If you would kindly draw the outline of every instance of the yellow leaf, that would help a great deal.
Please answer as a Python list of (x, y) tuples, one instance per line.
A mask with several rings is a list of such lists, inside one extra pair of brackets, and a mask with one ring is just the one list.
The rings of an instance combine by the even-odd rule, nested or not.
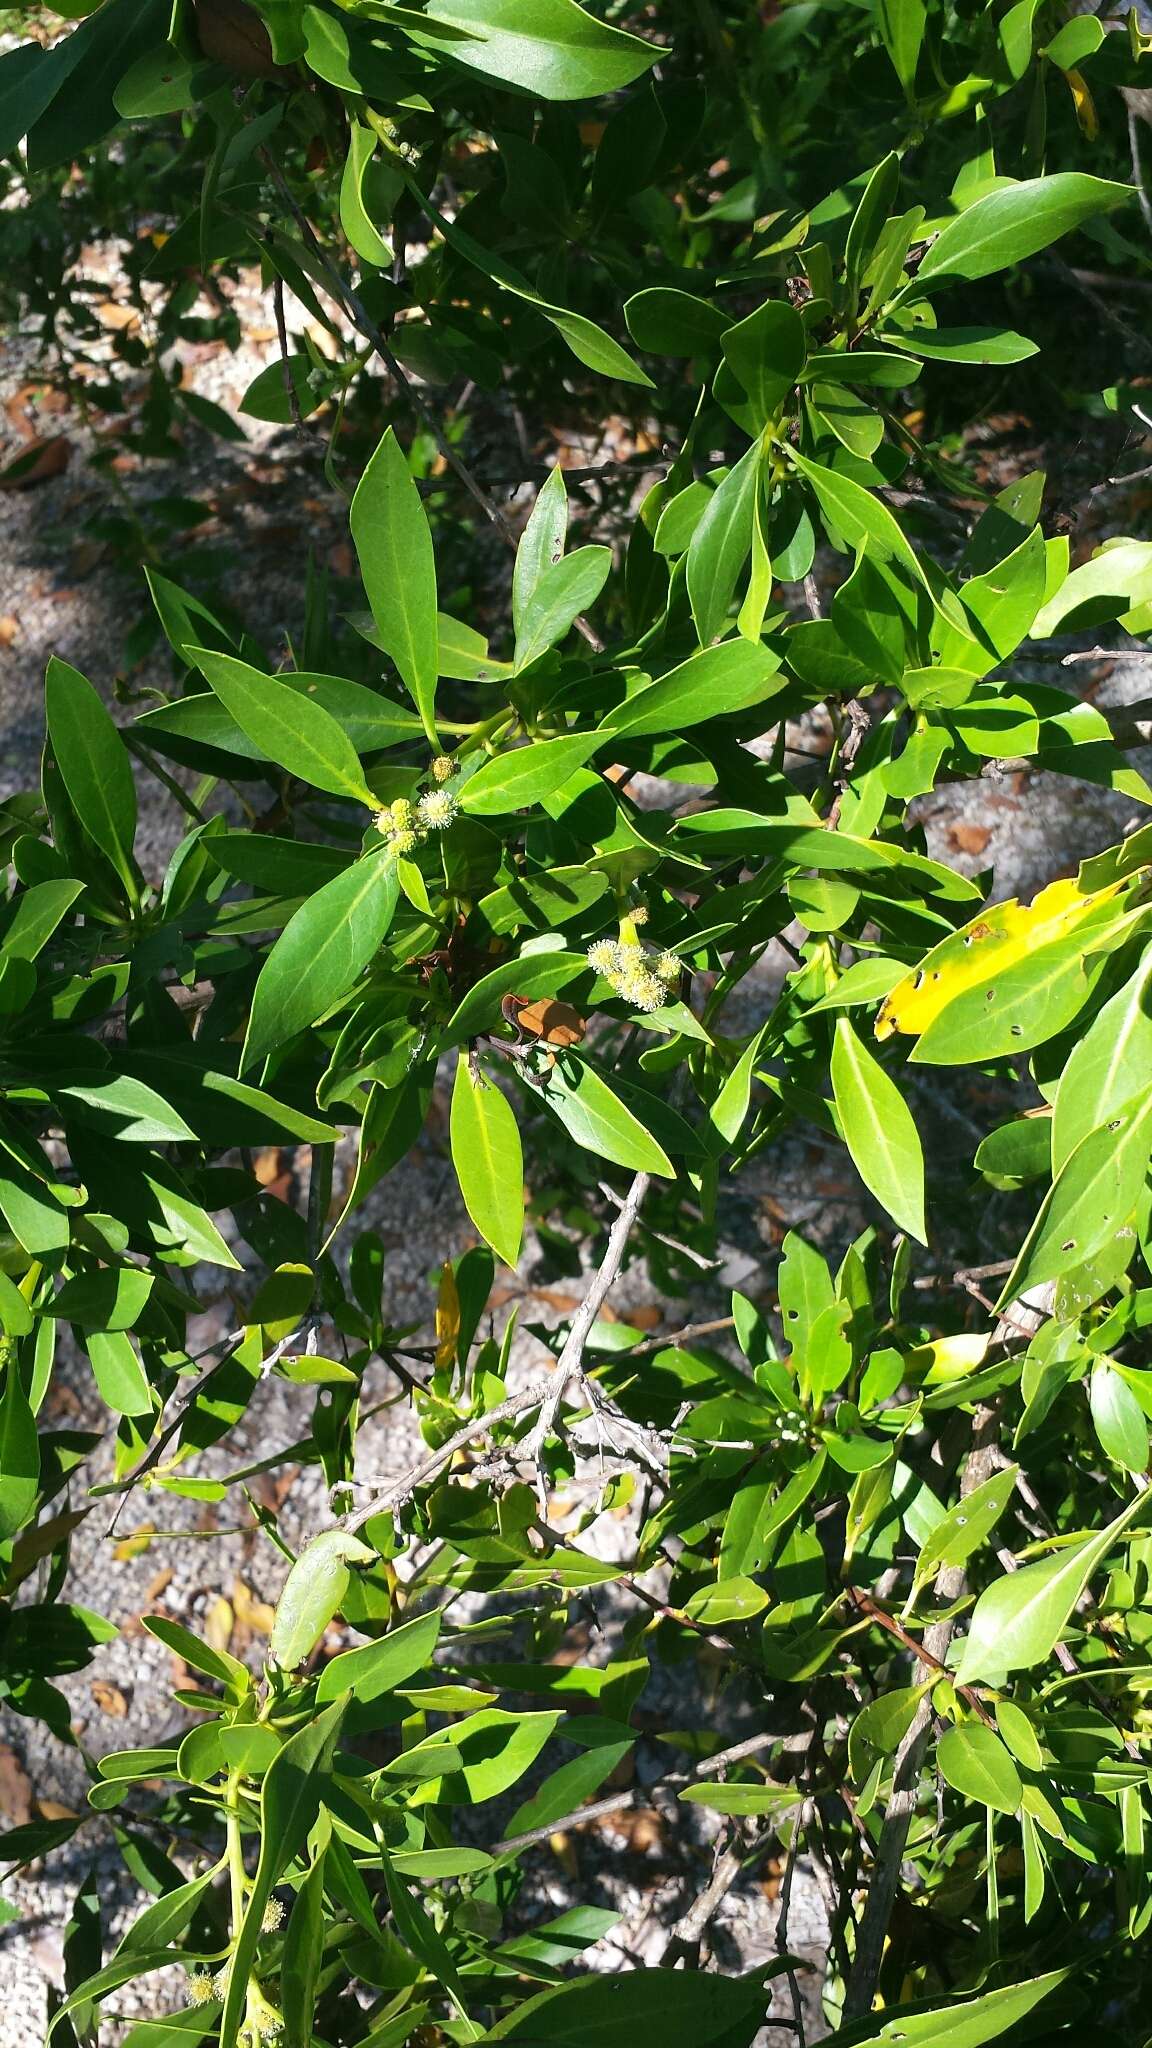
[(117, 1542), (113, 1551), (113, 1556), (116, 1561), (129, 1561), (145, 1553), (150, 1546), (151, 1537), (155, 1532), (155, 1524), (149, 1523), (142, 1525), (133, 1533)]
[(230, 1642), (234, 1620), (233, 1607), (222, 1594), (213, 1601), (206, 1615), (203, 1632), (206, 1643), (219, 1654), (226, 1651)]
[(461, 1325), (460, 1304), (452, 1263), (446, 1261), (443, 1267), (435, 1316), (435, 1331), (437, 1346), (435, 1365), (438, 1370), (448, 1368), (454, 1362)]
[(933, 948), (915, 970), (903, 978), (887, 995), (876, 1018), (875, 1035), (881, 1040), (895, 1033), (921, 1035), (956, 997), (1036, 951), (1064, 939), (1130, 885), (1130, 876), (1092, 893), (1083, 893), (1076, 878), (1051, 882), (1025, 907), (1016, 899), (987, 907), (977, 918)]
[(232, 1604), (237, 1622), (246, 1625), (256, 1633), (270, 1634), (275, 1618), (275, 1609), (268, 1603), (255, 1598), (250, 1589), (240, 1578), (234, 1580), (232, 1592)]
[(946, 1383), (961, 1378), (981, 1365), (991, 1343), (991, 1333), (960, 1333), (916, 1347), (907, 1357), (908, 1368), (917, 1376), (923, 1374), (927, 1382), (934, 1384)]
[(1092, 94), (1081, 72), (1076, 69), (1067, 69), (1064, 74), (1071, 94), (1079, 127), (1087, 140), (1094, 141), (1099, 134), (1099, 119)]

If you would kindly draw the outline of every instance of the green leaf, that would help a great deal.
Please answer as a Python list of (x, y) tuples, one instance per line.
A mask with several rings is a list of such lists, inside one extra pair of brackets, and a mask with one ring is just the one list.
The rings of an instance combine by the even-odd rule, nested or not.
[(788, 679), (780, 675), (780, 656), (772, 649), (739, 637), (704, 649), (637, 692), (606, 715), (601, 724), (600, 733), (616, 738), (673, 733), (715, 717), (728, 715), (760, 702), (786, 686)]
[(163, 0), (107, 0), (51, 49), (44, 71), (53, 75), (55, 88), (48, 104), (28, 129), (27, 150), (29, 169), (37, 172), (77, 160), (116, 125), (118, 117), (113, 94), (126, 68), (126, 53), (134, 54), (164, 40), (170, 16)]
[[(868, 178), (852, 219), (845, 244), (844, 267), (847, 291), (852, 295), (858, 294), (860, 280), (875, 250), (880, 236), (897, 203), (900, 179), (900, 161), (896, 151), (890, 151), (877, 165)], [(849, 367), (847, 374), (852, 382), (852, 373)]]
[(1152, 971), (1152, 948), (1129, 980), (1101, 1009), (1085, 1034), (1077, 1039), (1060, 1078), (1051, 1121), (1052, 1173), (1060, 1174), (1078, 1145), (1094, 1130), (1133, 1099), (1152, 1072), (1152, 1017), (1148, 1005), (1148, 986)]
[(1022, 1780), (1010, 1753), (993, 1730), (977, 1721), (947, 1729), (937, 1745), (937, 1764), (946, 1782), (965, 1797), (998, 1811), (1013, 1813), (1019, 1809), (1023, 1792)]
[(333, 379), (317, 370), (310, 356), (303, 352), (292, 352), (286, 357), (272, 362), (254, 378), (245, 391), (237, 409), (247, 416), (279, 425), (289, 425), (294, 417), (289, 385), (301, 419), (306, 419), (326, 402)]
[(126, 1072), (90, 1081), (69, 1080), (57, 1083), (53, 1091), (63, 1104), (73, 1107), (85, 1121), (108, 1138), (124, 1142), (158, 1144), (194, 1141), (197, 1134), (155, 1089)]
[(362, 1703), (383, 1696), (429, 1665), (440, 1633), (441, 1615), (435, 1609), (399, 1626), (373, 1642), (341, 1653), (326, 1663), (317, 1686), (317, 1701), (322, 1703), (348, 1692)]
[(432, 0), (426, 11), (433, 19), (467, 31), (472, 40), (451, 45), (453, 60), (546, 100), (580, 100), (619, 90), (643, 74), (661, 54), (660, 49), (592, 17), (570, 0)]
[(86, 1343), (88, 1356), (101, 1398), (113, 1413), (134, 1416), (152, 1415), (153, 1399), (147, 1376), (129, 1335), (124, 1331), (93, 1331), (88, 1332)]
[(283, 2048), (311, 2048), (320, 1972), (322, 1966), (326, 1917), (324, 1901), (325, 1857), (330, 1825), (324, 1814), (322, 1842), (293, 1902), (285, 1937), (280, 1972), (280, 2004), (284, 2019)]
[(13, 1160), (4, 1160), (0, 1170), (0, 1210), (17, 1241), (32, 1258), (50, 1257), (68, 1247), (70, 1239), (69, 1219), (65, 1207), (36, 1179)]
[(1012, 1497), (1019, 1468), (1013, 1464), (995, 1474), (945, 1513), (924, 1540), (915, 1566), (915, 1580), (922, 1584), (942, 1567), (961, 1564), (987, 1539)]
[(468, 813), (481, 816), (499, 816), (528, 807), (555, 793), (603, 742), (598, 733), (577, 733), (538, 741), (498, 754), (487, 761), (460, 789), (460, 806)]
[(726, 329), (721, 342), (726, 363), (749, 399), (756, 431), (776, 414), (782, 403), (797, 382), (804, 365), (807, 348), (807, 332), (799, 313), (783, 301), (768, 300), (742, 321)]
[(113, 866), (133, 900), (137, 889), (132, 853), (137, 817), (137, 802), (130, 758), (115, 726), (96, 691), (77, 670), (53, 655), (48, 662), (44, 688), (46, 720), (50, 742), (66, 791), (82, 827)]
[(8, 1341), (4, 1347), (7, 1353), (3, 1394), (0, 1398), (0, 1542), (6, 1542), (20, 1531), (30, 1515), (39, 1490), (40, 1468), (40, 1449), (35, 1420), (21, 1377), (15, 1345)]
[(1009, 1750), (1028, 1770), (1039, 1770), (1043, 1763), (1043, 1750), (1032, 1722), (1026, 1713), (1013, 1701), (1001, 1698), (995, 1703), (995, 1715), (998, 1731)]
[(516, 993), (528, 998), (554, 994), (582, 977), (591, 977), (587, 956), (563, 950), (526, 953), (491, 970), (465, 994), (445, 1029), (441, 1044), (442, 1051), (462, 1043), (497, 1022), (501, 1014), (501, 1001), (506, 994)]
[(1025, 360), (1038, 353), (1038, 345), (1023, 335), (1005, 329), (972, 327), (938, 328), (917, 327), (910, 333), (900, 329), (879, 337), (898, 347), (913, 347), (917, 355), (935, 361), (1006, 365)]
[(894, 1082), (858, 1038), (848, 1018), (837, 1017), (831, 1064), (831, 1077), (836, 1108), (848, 1150), (866, 1185), (897, 1224), (920, 1242), (925, 1243), (923, 1152), (914, 1120)]
[(49, 52), (34, 41), (28, 41), (0, 56), (0, 157), (9, 157), (54, 98), (63, 77), (58, 46)]
[(761, 1031), (754, 1033), (735, 1065), (726, 1076), (719, 1092), (709, 1110), (710, 1121), (726, 1143), (731, 1144), (736, 1140), (747, 1116), (756, 1061), (760, 1054), (761, 1043), (768, 1029), (766, 1024)]
[(1133, 187), (1094, 178), (1078, 172), (1060, 172), (1000, 188), (984, 195), (943, 229), (925, 255), (913, 280), (890, 302), (894, 306), (921, 297), (951, 282), (977, 280), (1025, 260), (1097, 215), (1133, 199)]
[[(339, 206), (341, 226), (350, 245), (363, 262), (378, 268), (390, 266), (393, 260), (391, 247), (377, 229), (366, 206), (364, 194), (365, 177), (378, 144), (378, 138), (371, 129), (354, 120), (349, 126), (349, 145), (340, 187)], [(402, 179), (394, 173), (396, 190), (402, 189)]]
[(188, 655), (204, 675), (234, 721), (267, 758), (312, 787), (374, 807), (377, 801), (366, 783), (356, 751), (341, 724), (306, 693), (309, 678), (303, 677), (299, 689), (286, 688), (279, 678), (265, 675), (232, 656), (192, 647)]
[(135, 1265), (87, 1271), (72, 1277), (46, 1305), (44, 1312), (57, 1318), (70, 1320), (85, 1327), (108, 1331), (122, 1331), (132, 1327), (138, 1320), (152, 1292), (155, 1275)]
[[(198, 1876), (176, 1887), (145, 1908), (132, 1923), (116, 1951), (117, 1958), (137, 1951), (158, 1948), (176, 1940), (188, 1925), (200, 1899), (219, 1874), (220, 1865), (214, 1865)], [(173, 1761), (169, 1752), (166, 1770), (170, 1773)], [(146, 1765), (147, 1751), (142, 1755)]]
[(563, 1062), (558, 1060), (541, 1092), (543, 1100), (579, 1146), (621, 1166), (672, 1178), (676, 1169), (655, 1137), (630, 1111), (599, 1073), (589, 1063), (569, 1057)]
[(927, 14), (925, 0), (878, 0), (876, 12), (879, 31), (898, 78), (908, 97), (912, 98), (917, 67), (925, 30)]
[[(426, 1777), (410, 1795), (411, 1805), (433, 1804), (472, 1805), (499, 1796), (522, 1778), (538, 1757), (562, 1718), (560, 1711), (512, 1713), (496, 1708), (487, 1708), (458, 1722), (451, 1730), (451, 1746), (460, 1760), (445, 1775)], [(435, 1746), (443, 1746), (443, 1737), (435, 1736), (423, 1745), (431, 1755)], [(403, 1761), (419, 1754), (419, 1748), (403, 1753)]]
[(292, 917), (265, 960), (254, 991), (242, 1064), (246, 1068), (317, 1020), (346, 994), (378, 949), (390, 924), (399, 893), (395, 862), (386, 846), (375, 850), (317, 892)]
[(703, 1781), (689, 1786), (679, 1793), (679, 1799), (691, 1805), (699, 1805), (728, 1817), (781, 1816), (799, 1804), (797, 1792), (792, 1787), (756, 1782), (740, 1782), (736, 1783)]
[[(532, 306), (558, 331), (578, 360), (599, 373), (652, 389), (651, 380), (611, 336), (589, 319), (544, 298), (513, 264), (476, 240), (459, 225), (436, 212), (436, 223), (447, 244), (488, 278)], [(494, 4), (522, 11), (517, 0), (494, 0)], [(425, 213), (430, 209), (423, 193), (418, 198)], [(558, 0), (558, 4), (568, 5), (570, 0)]]
[[(29, 1334), (33, 1330), (35, 1320), (30, 1304), (15, 1283), (6, 1273), (0, 1272), (0, 1328), (5, 1336), (11, 1338)], [(3, 1468), (3, 1463), (0, 1459), (0, 1472)]]
[(0, 949), (4, 959), (17, 958), (29, 962), (35, 960), (56, 930), (72, 904), (83, 892), (84, 883), (68, 879), (40, 883), (22, 891), (16, 899), (0, 936)]
[(753, 518), (761, 465), (761, 449), (755, 442), (711, 496), (703, 516), (692, 535), (687, 554), (687, 587), (698, 638), (705, 648), (716, 638), (727, 618), (735, 588), (752, 546)]
[(519, 671), (564, 639), (576, 618), (597, 600), (612, 566), (611, 549), (603, 546), (587, 546), (546, 565), (522, 607), (515, 648), (515, 668)]
[(191, 83), (197, 67), (167, 42), (144, 53), (121, 78), (113, 95), (115, 108), (122, 119), (149, 119), (161, 114), (178, 112), (194, 104), (195, 98)]
[(568, 500), (562, 467), (558, 463), (551, 470), (537, 497), (517, 546), (512, 585), (513, 623), (518, 642), (524, 629), (529, 607), (542, 580), (563, 559), (568, 526)]
[(360, 1539), (338, 1528), (324, 1530), (303, 1549), (293, 1564), (278, 1601), (268, 1649), (272, 1658), (288, 1671), (302, 1663), (340, 1607), (350, 1581), (349, 1563), (376, 1564), (378, 1554)]
[(303, 1846), (319, 1810), (345, 1708), (344, 1700), (337, 1701), (299, 1729), (284, 1745), (264, 1777), (261, 1794), (260, 1853), (244, 1920), (234, 1951), (226, 2001), (220, 2023), (219, 2048), (236, 2048), (246, 2006), (249, 1976), (254, 1965), (264, 1913), (274, 1884)]
[(1069, 1157), (1048, 1194), (1004, 1288), (999, 1304), (1001, 1308), (1027, 1291), (1076, 1268), (1127, 1230), (1135, 1250), (1135, 1236), (1129, 1227), (1144, 1180), (1152, 1143), (1152, 1096), (1146, 1087), (1084, 1138)]
[(1038, 639), (1119, 619), (1152, 601), (1152, 542), (1122, 540), (1105, 546), (1089, 559), (1073, 569), (1037, 615), (1032, 625), (1032, 638)]
[(624, 305), (624, 316), (630, 335), (641, 350), (672, 357), (713, 356), (719, 353), (722, 336), (733, 322), (709, 301), (671, 287), (651, 287), (636, 293)]
[(248, 1776), (262, 1775), (280, 1750), (280, 1740), (275, 1731), (259, 1723), (226, 1723), (214, 1719), (198, 1724), (184, 1737), (177, 1755), (177, 1772), (187, 1784), (205, 1784), (229, 1770), (236, 1770)]
[(874, 494), (850, 477), (842, 475), (793, 451), (791, 457), (795, 466), (809, 483), (831, 528), (854, 551), (866, 550), (882, 561), (898, 561), (918, 584), (925, 581), (923, 568), (894, 515)]
[(638, 2028), (657, 2029), (666, 2039), (697, 2044), (717, 2044), (717, 2048), (747, 2048), (763, 2022), (768, 2000), (762, 1969), (741, 1977), (650, 1966), (641, 1970), (581, 1976), (537, 1994), (489, 2030), (487, 2041), (520, 2041), (528, 2048), (617, 2048), (636, 2048)]
[(514, 1268), (521, 1249), (524, 1219), (523, 1152), (516, 1115), (498, 1087), (485, 1079), (471, 1055), (462, 1049), (459, 1055), (451, 1105), (450, 1138), (453, 1163), (467, 1212), (483, 1238), (506, 1264)]
[(1089, 1382), (1090, 1406), (1093, 1424), (1100, 1445), (1105, 1454), (1124, 1469), (1141, 1474), (1147, 1471), (1149, 1456), (1149, 1428), (1139, 1402), (1127, 1382), (1105, 1360), (1094, 1365)]
[(627, 1757), (633, 1746), (636, 1737), (628, 1736), (618, 1741), (600, 1743), (552, 1772), (530, 1799), (520, 1806), (501, 1831), (506, 1839), (544, 1827), (572, 1811), (594, 1795), (604, 1781)]
[(477, 909), (487, 927), (494, 933), (513, 931), (525, 925), (533, 925), (542, 930), (552, 930), (579, 916), (608, 891), (611, 883), (606, 873), (586, 870), (581, 864), (527, 872), (481, 899)]
[(998, 1684), (1006, 1672), (1031, 1668), (1048, 1660), (1093, 1574), (1142, 1507), (1144, 1497), (1139, 1493), (1104, 1530), (1072, 1547), (1059, 1549), (1050, 1556), (996, 1580), (977, 1600), (956, 1667), (957, 1682), (967, 1685), (984, 1679)]
[(732, 1578), (703, 1586), (694, 1593), (685, 1605), (684, 1611), (690, 1619), (709, 1627), (721, 1627), (739, 1621), (749, 1620), (771, 1604), (771, 1596), (764, 1588), (745, 1575), (737, 1575)]
[(215, 1650), (180, 1624), (162, 1616), (144, 1615), (143, 1626), (186, 1664), (224, 1686), (232, 1695), (241, 1697), (251, 1689), (251, 1679), (246, 1667), (228, 1652)]
[(441, 751), (435, 725), (435, 695), (439, 663), (436, 568), (430, 531), (419, 494), (393, 429), (389, 427), (360, 479), (351, 506), (350, 523), (364, 585), (382, 647), (395, 664), (416, 705), (433, 753)]

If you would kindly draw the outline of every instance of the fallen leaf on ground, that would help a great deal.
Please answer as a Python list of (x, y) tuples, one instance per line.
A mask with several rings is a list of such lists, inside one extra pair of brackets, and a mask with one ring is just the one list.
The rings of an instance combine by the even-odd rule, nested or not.
[(141, 1526), (114, 1546), (113, 1555), (116, 1561), (123, 1562), (132, 1560), (146, 1552), (150, 1546), (151, 1537), (155, 1532), (155, 1524), (148, 1523)]
[(123, 1718), (127, 1715), (128, 1705), (126, 1697), (118, 1687), (108, 1681), (98, 1679), (90, 1683), (89, 1690), (94, 1703), (99, 1711), (113, 1718)]
[(62, 436), (32, 439), (23, 451), (0, 470), (0, 490), (11, 491), (28, 489), (58, 477), (66, 470), (71, 456), (71, 444)]
[(991, 837), (990, 831), (985, 827), (964, 822), (958, 822), (950, 827), (949, 836), (955, 846), (962, 852), (972, 855), (978, 855), (985, 850)]
[(34, 1809), (31, 1783), (16, 1752), (8, 1744), (0, 1743), (0, 1814), (15, 1827), (25, 1825), (30, 1819)]
[(231, 1637), (234, 1621), (234, 1613), (230, 1602), (222, 1595), (214, 1599), (207, 1612), (204, 1625), (204, 1639), (210, 1647), (218, 1652), (227, 1650)]

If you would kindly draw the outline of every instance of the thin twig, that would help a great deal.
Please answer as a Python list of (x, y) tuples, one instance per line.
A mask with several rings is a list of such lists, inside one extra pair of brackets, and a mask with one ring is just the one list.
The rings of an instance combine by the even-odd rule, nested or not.
[[(1098, 646), (1088, 650), (1070, 653), (1061, 658), (1060, 665), (1070, 667), (1105, 660), (1122, 663), (1149, 660), (1148, 648), (1128, 649), (1114, 649)], [(1152, 476), (1152, 465), (1147, 469), (1135, 472), (1131, 477), (1111, 479), (1111, 483), (1128, 482), (1147, 476)], [(1124, 707), (1129, 710), (1136, 707)]]
[(1152, 342), (1104, 300), (1100, 295), (1098, 287), (1100, 281), (1092, 273), (1073, 269), (1059, 255), (1049, 254), (1043, 267), (1074, 289), (1092, 305), (1099, 318), (1117, 334), (1134, 352), (1147, 358), (1152, 356)]
[(308, 437), (292, 372), (285, 312), (283, 280), (277, 271), (273, 278), (273, 305), (280, 357), (282, 379), (291, 418), (298, 435), (307, 442)]
[[(896, 1754), (892, 1788), (886, 1809), (876, 1860), (860, 1925), (853, 1968), (846, 1990), (843, 2017), (847, 2023), (871, 2012), (895, 1900), (911, 1821), (918, 1802), (920, 1774), (932, 1727), (933, 1708), (925, 1696)], [(973, 1418), (972, 1445), (965, 1463), (960, 1492), (963, 1500), (994, 1471), (997, 1445), (994, 1410), (981, 1406)], [(915, 1682), (927, 1682), (944, 1660), (953, 1630), (952, 1619), (941, 1619), (926, 1630)], [(966, 1578), (963, 1566), (945, 1566), (936, 1579), (936, 1597), (946, 1609), (960, 1599)]]
[(523, 1459), (539, 1468), (544, 1444), (554, 1428), (561, 1405), (572, 1381), (583, 1377), (583, 1358), (589, 1334), (606, 1297), (619, 1272), (630, 1235), (649, 1184), (648, 1174), (637, 1174), (610, 1234), (604, 1257), (575, 1316), (552, 1373), (535, 1374), (526, 1386), (469, 1423), (385, 1488), (373, 1491), (370, 1500), (341, 1523), (351, 1533), (381, 1512), (395, 1511), (450, 1463), (456, 1453), (500, 1425), (539, 1406), (541, 1416), (523, 1447)]
[(1141, 211), (1147, 228), (1152, 232), (1152, 202), (1145, 183), (1141, 154), (1139, 131), (1140, 117), (1130, 98), (1127, 103), (1127, 120), (1132, 176), (1132, 181), (1136, 188)]
[(777, 1734), (763, 1732), (715, 1753), (688, 1772), (669, 1772), (647, 1787), (632, 1787), (576, 1809), (544, 1825), (506, 1839), (495, 1845), (494, 1854), (513, 1853), (548, 1840), (554, 1835), (628, 1809), (657, 1792), (712, 1778), (716, 1772), (762, 1752), (780, 1740)]
[(656, 1351), (675, 1347), (699, 1337), (713, 1334), (733, 1328), (735, 1319), (730, 1315), (702, 1322), (687, 1325), (667, 1334), (652, 1338), (632, 1347), (619, 1355), (620, 1362), (624, 1363)]
[(341, 1521), (341, 1527), (352, 1533), (378, 1514), (399, 1508), (423, 1485), (433, 1479), (456, 1454), (500, 1424), (523, 1414), (543, 1401), (549, 1382), (546, 1376), (538, 1375), (522, 1389), (466, 1424), (442, 1445), (412, 1466), (388, 1487), (373, 1490), (369, 1502)]
[(331, 294), (342, 304), (350, 320), (372, 347), (407, 400), (432, 435), (441, 454), (509, 547), (516, 548), (516, 538), (504, 515), (445, 436), (438, 419), (414, 385), (353, 286), (341, 274), (320, 243), (275, 160), (266, 149), (259, 150), (260, 157), (278, 189), (312, 255), (327, 277)]
[(737, 1848), (725, 1846), (725, 1837), (722, 1831), (716, 1841), (709, 1883), (673, 1926), (660, 1958), (661, 1967), (674, 1967), (678, 1962), (698, 1961), (699, 1948), (706, 1928), (719, 1909), (741, 1872), (743, 1860)]
[(559, 1356), (537, 1421), (528, 1440), (527, 1454), (539, 1468), (545, 1443), (556, 1427), (558, 1414), (571, 1384), (583, 1379), (583, 1359), (589, 1335), (606, 1298), (619, 1273), (627, 1246), (650, 1184), (650, 1174), (640, 1171), (634, 1178), (611, 1229), (603, 1258), (573, 1319)]
[(113, 1536), (130, 1495), (143, 1478), (158, 1464), (168, 1445), (179, 1431), (191, 1408), (216, 1375), (226, 1367), (247, 1333), (242, 1330), (227, 1339), (220, 1357), (198, 1377), (184, 1394), (171, 1418), (120, 1487), (121, 1496), (105, 1535), (108, 1540)]
[(805, 2048), (805, 2036), (803, 2003), (796, 1971), (789, 1959), (788, 1932), (793, 1884), (801, 1840), (813, 1810), (813, 1801), (805, 1800), (795, 1818), (791, 1841), (787, 1852), (784, 1875), (779, 1896), (779, 1906), (774, 1936), (775, 1953), (784, 1961), (792, 2006), (794, 2026), (801, 2048)]
[[(353, 286), (345, 279), (326, 253), (273, 158), (265, 148), (259, 154), (291, 212), (300, 233), (329, 282), (329, 290), (387, 368), (392, 379), (432, 435), (440, 453), (504, 541), (513, 550), (517, 549), (517, 538), (503, 512), (447, 438), (437, 417), (405, 370)], [(582, 614), (572, 622), (594, 652), (603, 652), (603, 640)]]

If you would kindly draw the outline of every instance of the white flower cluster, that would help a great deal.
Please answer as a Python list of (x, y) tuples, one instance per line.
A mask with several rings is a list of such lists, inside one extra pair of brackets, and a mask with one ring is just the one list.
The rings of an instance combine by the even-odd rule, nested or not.
[(683, 971), (683, 963), (674, 952), (647, 947), (637, 935), (637, 927), (646, 922), (647, 912), (640, 908), (622, 918), (618, 938), (597, 940), (588, 949), (588, 961), (593, 970), (609, 982), (617, 994), (633, 1008), (642, 1012), (651, 1012), (663, 1007)]
[[(430, 832), (446, 829), (453, 821), (459, 810), (457, 799), (445, 789), (437, 788), (424, 793), (415, 804), (402, 797), (383, 807), (374, 817), (374, 825), (397, 855), (410, 855), (426, 838)], [(433, 762), (433, 775), (437, 774), (441, 761)]]
[(213, 1979), (207, 1970), (197, 1969), (186, 1974), (186, 1986), (188, 1999), (191, 2006), (200, 2007), (212, 2002), (217, 1996)]

